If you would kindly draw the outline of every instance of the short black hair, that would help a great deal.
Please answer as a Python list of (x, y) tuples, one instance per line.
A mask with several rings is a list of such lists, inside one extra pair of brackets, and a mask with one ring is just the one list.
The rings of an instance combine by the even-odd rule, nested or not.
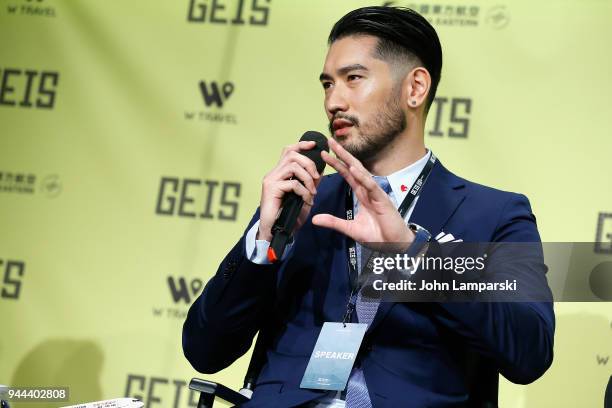
[(350, 12), (337, 21), (330, 32), (328, 40), (329, 45), (339, 39), (354, 35), (370, 35), (378, 38), (378, 44), (376, 50), (377, 57), (387, 61), (401, 57), (410, 60), (417, 60), (417, 64), (426, 68), (432, 79), (431, 87), (427, 99), (426, 113), (433, 102), (441, 76), (442, 62), (442, 49), (437, 33), (430, 23), (422, 16), (412, 9), (403, 7), (372, 6), (357, 9)]

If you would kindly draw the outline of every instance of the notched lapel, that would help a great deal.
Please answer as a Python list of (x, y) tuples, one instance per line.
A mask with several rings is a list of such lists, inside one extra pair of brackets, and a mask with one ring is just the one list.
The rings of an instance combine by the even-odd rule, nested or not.
[(464, 181), (460, 178), (449, 172), (441, 163), (437, 163), (429, 178), (425, 184), (409, 221), (420, 225), (426, 229), (435, 237), (446, 225), (452, 216), (465, 198), (466, 193)]

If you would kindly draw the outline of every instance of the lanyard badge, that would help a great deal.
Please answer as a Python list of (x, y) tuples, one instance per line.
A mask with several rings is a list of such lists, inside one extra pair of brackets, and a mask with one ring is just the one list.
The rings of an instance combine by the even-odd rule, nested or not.
[[(341, 323), (335, 322), (325, 322), (322, 328), (300, 385), (301, 388), (329, 390), (344, 390), (345, 388), (368, 325), (364, 323), (349, 323), (355, 309), (356, 299), (360, 289), (357, 277), (357, 250), (356, 243), (348, 238), (347, 246), (349, 269), (351, 277), (351, 293), (349, 297), (345, 314)], [(408, 210), (418, 195), (437, 161), (436, 157), (432, 152), (427, 163), (414, 183), (398, 209), (400, 215), (404, 218)], [(346, 219), (350, 221), (354, 219), (354, 208), (351, 188), (348, 188), (346, 199)]]
[(359, 349), (367, 328), (367, 324), (353, 323), (346, 324), (334, 322), (325, 322), (323, 326), (303, 377), (299, 388), (330, 390), (344, 390), (356, 358)]

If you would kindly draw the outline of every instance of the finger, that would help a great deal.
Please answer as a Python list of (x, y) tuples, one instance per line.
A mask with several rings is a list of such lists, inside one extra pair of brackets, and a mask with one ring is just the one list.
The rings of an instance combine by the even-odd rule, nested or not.
[(358, 183), (364, 187), (368, 194), (373, 198), (379, 200), (388, 196), (376, 182), (373, 177), (360, 169), (359, 169), (354, 166), (350, 166), (349, 170), (352, 176), (356, 179)]
[(294, 151), (298, 152), (301, 150), (309, 150), (313, 148), (316, 144), (314, 141), (300, 141), (300, 142), (290, 145), (284, 147), (281, 154), (281, 157), (283, 157), (290, 152)]
[(354, 191), (358, 187), (358, 183), (350, 172), (348, 167), (341, 161), (335, 157), (324, 151), (321, 154), (324, 161), (335, 169), (347, 182), (351, 187)]
[(332, 138), (329, 138), (329, 145), (339, 159), (343, 161), (348, 167), (353, 166), (357, 166), (365, 170), (364, 166), (363, 166), (359, 160), (355, 158), (352, 154), (347, 151), (336, 141)]
[(305, 186), (309, 189), (312, 194), (316, 194), (316, 187), (313, 179), (310, 173), (303, 168), (298, 163), (292, 162), (280, 169), (277, 175), (279, 180), (286, 180), (293, 177), (299, 179), (302, 183)]
[[(344, 149), (339, 143), (332, 139), (330, 139), (330, 146), (336, 155), (344, 164), (348, 168), (351, 175), (358, 174), (349, 169), (353, 167), (360, 172), (360, 178), (352, 177), (355, 181), (351, 187), (357, 192), (359, 191), (356, 186), (358, 185), (362, 185), (368, 190), (375, 189), (377, 184), (372, 179), (371, 175), (365, 167), (361, 163), (361, 162)], [(365, 181), (366, 185), (363, 185)]]
[[(302, 198), (305, 203), (311, 206), (313, 205), (313, 200), (314, 196), (297, 180), (285, 180), (277, 183), (276, 186), (280, 192), (284, 193), (293, 192)], [(284, 194), (280, 194), (276, 197), (281, 198), (285, 195)]]
[[(376, 183), (372, 179), (369, 173), (365, 172), (366, 177), (364, 178), (357, 179), (346, 165), (341, 161), (327, 153), (322, 154), (323, 159), (338, 171), (347, 182), (356, 195), (359, 201), (364, 202), (372, 198), (367, 188), (363, 185), (363, 181), (375, 183), (373, 188), (376, 188)], [(380, 196), (375, 196), (376, 198), (380, 198)]]
[(312, 223), (315, 225), (326, 228), (329, 228), (339, 232), (352, 238), (351, 233), (351, 225), (349, 221), (333, 216), (329, 214), (316, 214), (312, 219)]
[(311, 175), (313, 179), (321, 178), (317, 170), (315, 163), (309, 158), (303, 155), (296, 151), (291, 151), (286, 154), (280, 161), (278, 167), (280, 167), (289, 163), (294, 162), (298, 163), (302, 167), (308, 171)]
[(349, 172), (347, 166), (341, 161), (327, 152), (322, 150), (321, 155), (322, 159), (336, 170), (343, 176), (352, 177)]

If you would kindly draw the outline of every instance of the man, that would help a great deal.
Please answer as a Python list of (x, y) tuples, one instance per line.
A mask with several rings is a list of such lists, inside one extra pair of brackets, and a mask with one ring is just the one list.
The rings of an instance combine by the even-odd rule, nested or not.
[[(260, 205), (244, 235), (221, 263), (218, 271), (191, 308), (183, 329), (183, 352), (197, 371), (210, 374), (227, 367), (248, 350), (258, 329), (268, 338), (266, 359), (249, 406), (326, 406), (373, 407), (496, 406), (498, 372), (515, 383), (528, 384), (542, 375), (552, 363), (554, 316), (551, 303), (432, 303), (374, 303), (374, 309), (368, 309), (361, 296), (351, 297), (351, 278), (347, 250), (355, 241), (358, 252), (364, 242), (406, 243), (409, 251), (424, 234), (435, 237), (443, 233), (470, 242), (540, 242), (534, 218), (526, 197), (492, 189), (459, 178), (434, 161), (424, 145), (424, 123), (441, 77), (442, 51), (436, 32), (424, 18), (408, 8), (368, 7), (352, 11), (335, 24), (329, 38), (329, 49), (320, 79), (325, 93), (325, 107), (333, 138), (328, 141), (336, 157), (323, 152), (321, 157), (339, 173), (320, 178), (312, 161), (297, 152), (312, 148), (314, 142), (302, 142), (286, 147), (277, 166), (264, 177)], [(366, 323), (368, 327), (345, 391), (336, 393), (299, 387), (323, 323), (343, 321), (349, 298), (358, 309), (349, 313), (349, 321)], [(305, 203), (299, 218), (293, 242), (279, 263), (267, 263), (266, 253), (283, 196), (290, 191), (300, 195)], [(419, 193), (402, 215), (398, 209), (420, 174), (431, 171)], [(543, 268), (529, 272), (544, 280)], [(349, 209), (356, 211), (356, 218), (345, 217)], [(347, 207), (347, 197), (352, 197), (352, 208)]]

